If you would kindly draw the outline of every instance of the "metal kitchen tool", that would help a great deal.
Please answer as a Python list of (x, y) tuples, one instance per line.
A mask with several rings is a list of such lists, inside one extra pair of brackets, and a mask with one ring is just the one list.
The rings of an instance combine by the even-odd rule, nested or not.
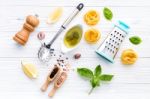
[(126, 36), (129, 32), (129, 26), (123, 22), (122, 21), (118, 21), (118, 24), (115, 25), (113, 30), (112, 31), (103, 42), (98, 48), (96, 51), (96, 53), (109, 61), (113, 63), (114, 61), (114, 59), (118, 51), (121, 44)]
[(39, 50), (38, 54), (38, 58), (43, 62), (48, 62), (50, 58), (52, 53), (53, 53), (53, 49), (51, 49), (51, 46), (57, 38), (61, 33), (62, 31), (63, 33), (63, 29), (64, 31), (69, 24), (75, 17), (82, 9), (84, 7), (83, 3), (80, 3), (76, 8), (72, 14), (71, 13), (70, 17), (67, 18), (67, 19), (60, 28), (52, 40), (47, 44), (46, 43), (42, 44)]

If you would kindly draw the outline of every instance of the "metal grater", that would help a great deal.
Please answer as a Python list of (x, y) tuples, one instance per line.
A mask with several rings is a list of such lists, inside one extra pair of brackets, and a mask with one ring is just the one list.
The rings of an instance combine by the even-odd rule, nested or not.
[(109, 34), (105, 40), (103, 42), (98, 48), (96, 51), (96, 53), (106, 59), (112, 63), (114, 62), (114, 59), (118, 51), (121, 44), (126, 36), (129, 32), (129, 26), (123, 22), (122, 21), (118, 21), (118, 24), (114, 26), (114, 28), (110, 34), (109, 32)]

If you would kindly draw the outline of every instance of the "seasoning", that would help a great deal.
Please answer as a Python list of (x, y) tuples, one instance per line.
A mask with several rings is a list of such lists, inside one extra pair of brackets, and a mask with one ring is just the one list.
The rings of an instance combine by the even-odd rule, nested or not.
[(69, 58), (64, 55), (66, 54), (61, 53), (57, 55), (55, 51), (54, 50), (53, 48), (53, 53), (50, 55), (57, 57), (56, 62), (56, 64), (54, 65), (59, 66), (65, 68), (66, 68)]
[(66, 68), (66, 66), (68, 62), (68, 56), (67, 58), (64, 54), (60, 53), (62, 54), (59, 54), (57, 59), (56, 60), (56, 64), (61, 67)]
[(37, 38), (40, 40), (43, 40), (45, 37), (45, 33), (44, 32), (40, 32), (37, 34)]
[(74, 56), (75, 59), (79, 59), (81, 56), (81, 54), (80, 53), (76, 53)]
[(57, 73), (59, 69), (57, 68), (59, 67), (55, 67), (53, 71), (51, 72), (50, 77), (51, 78), (53, 78)]

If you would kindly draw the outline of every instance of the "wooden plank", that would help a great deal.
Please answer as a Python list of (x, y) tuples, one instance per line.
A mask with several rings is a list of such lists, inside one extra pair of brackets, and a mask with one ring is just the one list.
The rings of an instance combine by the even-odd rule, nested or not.
[[(0, 56), (1, 57), (37, 57), (37, 52), (39, 48), (40, 44), (37, 39), (36, 36), (39, 31), (45, 31), (47, 36), (45, 41), (49, 41), (54, 35), (63, 21), (68, 15), (63, 15), (62, 19), (59, 22), (52, 26), (47, 25), (45, 21), (48, 13), (50, 11), (54, 8), (52, 7), (51, 6), (49, 11), (49, 7), (38, 7), (33, 9), (32, 6), (26, 7), (19, 6), (13, 7), (9, 6), (11, 7), (7, 7), (8, 8), (3, 11), (5, 17), (0, 26), (0, 31), (2, 35), (1, 41), (0, 44), (3, 46), (0, 46), (0, 51), (2, 52)], [(120, 57), (122, 50), (126, 49), (127, 48), (132, 48), (136, 49), (139, 54), (139, 57), (148, 57), (150, 56), (148, 48), (149, 49), (150, 49), (148, 45), (147, 47), (147, 42), (149, 42), (149, 26), (150, 26), (148, 21), (149, 17), (149, 13), (147, 16), (148, 9), (144, 7), (130, 8), (131, 7), (122, 7), (119, 9), (116, 7), (112, 7), (112, 8), (116, 15), (114, 21), (121, 18), (125, 19), (127, 16), (126, 20), (131, 24), (131, 32), (128, 37), (123, 44), (121, 49), (117, 57)], [(15, 44), (15, 43), (12, 39), (12, 38), (16, 32), (20, 29), (23, 23), (23, 18), (21, 17), (25, 17), (28, 13), (34, 12), (38, 11), (42, 17), (41, 19), (41, 23), (39, 27), (34, 33), (32, 33), (29, 41), (26, 46), (22, 48)], [(88, 44), (83, 40), (81, 44), (86, 46), (78, 46), (80, 47), (71, 54), (74, 54), (75, 52), (79, 52), (83, 53), (84, 51), (83, 57), (98, 57), (94, 52), (107, 35), (112, 29), (113, 27), (112, 23), (109, 23), (109, 22), (105, 20), (103, 16), (101, 16), (101, 22), (95, 27), (98, 27), (102, 34), (102, 38), (98, 44), (91, 46)], [(134, 35), (139, 35), (143, 40), (142, 44), (139, 46), (133, 46), (128, 40), (129, 36), (130, 37)], [(83, 21), (82, 17), (84, 13), (83, 12), (88, 10), (92, 8), (88, 7), (84, 9), (84, 10), (71, 24), (68, 28), (76, 24), (80, 24), (75, 20), (79, 20), (83, 26), (85, 31), (89, 28)], [(60, 46), (56, 46), (56, 45), (60, 45), (60, 39), (62, 39), (62, 35), (55, 43), (57, 44), (53, 46), (58, 50), (60, 50)], [(65, 13), (68, 12), (72, 13), (70, 12), (72, 11), (67, 9), (73, 9), (73, 7), (65, 7), (64, 9)], [(14, 11), (18, 14), (6, 13), (4, 13), (8, 11)], [(101, 9), (102, 12), (102, 7), (92, 7), (93, 10), (94, 9)], [(140, 12), (133, 12), (138, 8)], [(9, 24), (5, 24), (8, 20)], [(18, 53), (18, 54), (14, 56), (14, 53)], [(123, 14), (125, 13), (131, 13), (129, 14)], [(1, 7), (4, 8), (0, 10), (3, 10), (5, 7)], [(8, 19), (7, 21), (4, 19)], [(141, 14), (138, 13), (141, 12)], [(142, 52), (147, 52), (145, 53)]]
[[(83, 21), (83, 16), (85, 12), (91, 9), (95, 9), (100, 12), (101, 17), (101, 21), (96, 27), (100, 30), (102, 34), (101, 39), (98, 44), (94, 45), (90, 45), (85, 42), (83, 37), (81, 44), (78, 48), (67, 55), (69, 57), (73, 70), (70, 71), (67, 81), (64, 84), (61, 89), (60, 88), (53, 99), (73, 99), (77, 98), (84, 99), (94, 99), (98, 98), (107, 99), (111, 99), (112, 97), (115, 99), (149, 99), (150, 97), (149, 92), (150, 94), (150, 68), (149, 64), (150, 56), (148, 42), (150, 42), (150, 38), (149, 31), (150, 23), (149, 19), (150, 15), (150, 1), (148, 0), (145, 1), (141, 0), (118, 0), (116, 1), (108, 0), (50, 0), (0, 0), (0, 32), (1, 36), (0, 47), (0, 97), (6, 99), (12, 99), (10, 98), (19, 99), (43, 99), (50, 99), (47, 95), (51, 89), (52, 85), (49, 87), (47, 92), (43, 93), (39, 90), (48, 73), (50, 69), (55, 62), (58, 57), (52, 57), (51, 64), (47, 66), (41, 63), (37, 58), (37, 52), (39, 48), (40, 44), (36, 36), (39, 31), (45, 31), (47, 36), (46, 37), (46, 41), (49, 41), (54, 35), (58, 29), (60, 25), (68, 16), (79, 2), (83, 2), (85, 4), (85, 8), (71, 24), (68, 28), (76, 24), (82, 24), (84, 28), (84, 33), (89, 27)], [(120, 19), (128, 23), (131, 27), (131, 31), (122, 46), (118, 53), (114, 64), (109, 63), (97, 55), (94, 51), (104, 39), (114, 26), (111, 24)], [(103, 69), (103, 73), (109, 73), (115, 75), (114, 79), (109, 83), (102, 83), (101, 87), (95, 89), (94, 92), (90, 95), (87, 94), (91, 87), (88, 81), (81, 79), (76, 72), (75, 68), (84, 66), (93, 69), (97, 64), (101, 64)], [(31, 34), (29, 41), (25, 47), (18, 46), (12, 39), (15, 33), (21, 28), (23, 23), (26, 16), (30, 14), (34, 14), (37, 13), (40, 17), (41, 23), (34, 33)], [(137, 62), (132, 66), (124, 66), (120, 61), (120, 56), (122, 51), (128, 48), (132, 48), (136, 50), (139, 54), (139, 58)], [(39, 70), (39, 74), (38, 79), (31, 80), (25, 76), (21, 68), (21, 64), (20, 63), (22, 59), (29, 60), (35, 64)], [(48, 15), (54, 8), (59, 6), (64, 8), (64, 13), (62, 17), (59, 22), (54, 25), (47, 25), (46, 22)], [(102, 14), (103, 7), (107, 6), (111, 8), (114, 14), (113, 22), (109, 22), (105, 20)], [(139, 35), (143, 41), (140, 45), (136, 46), (132, 45), (129, 41), (128, 38), (134, 35)], [(65, 31), (58, 39), (53, 46), (56, 50), (56, 54), (59, 55), (60, 48), (60, 44)], [(74, 60), (73, 55), (77, 52), (82, 53), (82, 57), (78, 60)]]
[(143, 2), (143, 0), (135, 0), (137, 1), (131, 0), (133, 1), (129, 0), (119, 0), (115, 1), (107, 0), (91, 0), (93, 1), (89, 0), (84, 1), (82, 0), (68, 0), (70, 1), (64, 0), (43, 0), (45, 1), (39, 0), (38, 2), (35, 0), (30, 1), (30, 0), (23, 1), (17, 0), (1, 0), (1, 5), (4, 6), (19, 6), (17, 5), (22, 6), (74, 6), (81, 2), (82, 2), (87, 6), (93, 6), (91, 7), (96, 6), (115, 6), (119, 7), (124, 6), (150, 6), (149, 2), (148, 0)]
[[(95, 65), (101, 63), (103, 69), (103, 73), (110, 73), (115, 75), (114, 78), (111, 83), (102, 83), (102, 85), (100, 88), (96, 88), (93, 93), (89, 96), (87, 94), (90, 89), (90, 85), (88, 81), (82, 79), (77, 75), (76, 71), (70, 71), (67, 81), (64, 84), (58, 91), (56, 97), (55, 95), (55, 99), (57, 99), (61, 97), (69, 99), (69, 98), (74, 96), (83, 97), (89, 99), (93, 97), (105, 97), (106, 99), (109, 98), (105, 96), (109, 96), (108, 95), (117, 97), (122, 96), (130, 95), (129, 98), (133, 97), (134, 98), (138, 95), (140, 96), (149, 97), (149, 93), (150, 89), (149, 90), (150, 84), (150, 71), (149, 73), (150, 67), (146, 64), (149, 62), (149, 58), (147, 59), (139, 59), (139, 61), (134, 65), (130, 67), (122, 66), (117, 58), (116, 63), (112, 65), (108, 64), (103, 61), (98, 61), (98, 59), (96, 58), (88, 59), (84, 58), (78, 61), (71, 60), (71, 64), (75, 64), (73, 66), (73, 68), (84, 66), (85, 66), (89, 68), (94, 69)], [(29, 60), (34, 63), (37, 67), (39, 71), (39, 75), (38, 79), (32, 80), (26, 77), (21, 69), (20, 60), (22, 59), (8, 58), (1, 58), (0, 61), (1, 66), (0, 67), (1, 72), (0, 73), (1, 76), (0, 81), (1, 82), (0, 87), (1, 96), (5, 96), (7, 92), (8, 99), (10, 95), (11, 96), (18, 98), (22, 96), (23, 95), (27, 98), (28, 96), (33, 97), (39, 96), (36, 98), (39, 99), (43, 97), (48, 98), (47, 95), (50, 90), (52, 87), (51, 85), (48, 89), (48, 92), (44, 93), (41, 93), (39, 89), (48, 73), (49, 69), (53, 67), (41, 65), (41, 63), (34, 58), (26, 58), (24, 59)], [(51, 60), (51, 64), (55, 63), (55, 59), (54, 58)], [(87, 61), (91, 61), (88, 64)], [(76, 62), (76, 64), (73, 63)]]
[[(36, 14), (35, 13), (39, 15), (39, 18), (41, 22), (39, 27), (38, 30), (49, 31), (56, 31), (66, 18), (67, 18), (74, 8), (75, 7), (64, 7), (64, 12), (62, 17), (59, 22), (53, 25), (47, 25), (46, 22), (48, 15), (54, 8), (55, 7), (39, 7), (33, 8), (32, 6), (26, 7), (21, 6), (19, 6), (14, 7), (0, 7), (1, 16), (0, 17), (1, 24), (0, 27), (0, 31), (5, 32), (3, 31), (15, 32), (22, 27), (23, 21), (27, 15), (34, 14)], [(144, 32), (142, 31), (149, 32), (147, 31), (150, 25), (150, 22), (148, 22), (150, 15), (146, 13), (149, 13), (150, 9), (149, 9), (145, 7), (131, 7), (133, 8), (127, 7), (122, 7), (118, 9), (117, 7), (111, 7), (111, 8), (114, 13), (114, 17), (113, 21), (122, 20), (130, 24), (130, 25), (134, 30), (135, 31)], [(91, 9), (95, 9), (100, 12), (101, 18), (101, 19), (100, 23), (96, 26), (103, 30), (104, 29), (105, 31), (110, 28), (112, 27), (112, 23), (109, 22), (105, 20), (102, 14), (103, 7), (86, 7), (75, 19), (73, 23), (70, 25), (77, 24), (82, 24), (83, 22), (84, 27), (87, 27), (83, 21), (83, 16), (85, 13), (87, 11)], [(139, 11), (138, 12), (135, 10), (139, 9)], [(16, 12), (16, 14), (11, 13), (13, 12)], [(124, 14), (127, 13), (129, 14)], [(78, 20), (80, 21), (75, 21)], [(140, 11), (140, 15), (139, 13)], [(72, 10), (69, 10), (70, 9)], [(67, 13), (69, 14), (66, 14)], [(144, 24), (146, 25), (143, 25)]]
[[(0, 46), (0, 50), (1, 54), (0, 57), (14, 57), (37, 57), (37, 53), (39, 49), (40, 45), (40, 43), (37, 39), (36, 34), (32, 33), (35, 34), (31, 36), (29, 42), (23, 47), (19, 45), (14, 41), (13, 42), (12, 38), (14, 34), (10, 36), (10, 35), (6, 37), (5, 35), (3, 38), (1, 38), (0, 44), (3, 46)], [(142, 35), (140, 35), (143, 40), (143, 43), (142, 41), (141, 45), (136, 46), (130, 43), (128, 39), (128, 38), (133, 35), (128, 36), (124, 42), (123, 43), (120, 49), (118, 55), (117, 53), (117, 57), (120, 57), (122, 51), (126, 49), (131, 48), (135, 49), (139, 55), (139, 57), (150, 57), (150, 53), (149, 52), (150, 46), (147, 46), (147, 42), (149, 42), (150, 41), (149, 36), (147, 37), (146, 35), (146, 37), (141, 34)], [(82, 54), (82, 57), (98, 57), (100, 56), (96, 55), (94, 51), (95, 51), (102, 42), (106, 36), (105, 34), (103, 37), (103, 33), (101, 39), (98, 44), (92, 45), (86, 43), (84, 39), (84, 37), (80, 44), (78, 48), (71, 52), (70, 55), (72, 55), (78, 52)], [(61, 37), (59, 38), (58, 39), (53, 46), (54, 49), (55, 47), (56, 53), (59, 53), (61, 50), (61, 45), (62, 37)], [(54, 36), (52, 35), (48, 35), (46, 39), (46, 43), (47, 42)], [(14, 53), (18, 53), (15, 56), (14, 55)], [(9, 34), (8, 32), (7, 34)], [(82, 46), (83, 45), (85, 46)]]
[[(149, 58), (139, 58), (137, 62), (132, 66), (128, 66), (124, 65), (123, 66), (119, 59), (114, 59), (116, 60), (114, 64), (112, 64), (100, 58), (82, 58), (79, 60), (75, 60), (72, 58), (70, 58), (69, 61), (72, 66), (72, 69), (71, 69), (69, 78), (67, 78), (71, 81), (71, 85), (72, 83), (76, 83), (78, 82), (73, 82), (73, 78), (78, 79), (76, 80), (81, 81), (76, 72), (76, 68), (79, 67), (85, 67), (89, 68), (94, 69), (96, 65), (101, 64), (101, 65), (103, 69), (103, 73), (107, 73), (114, 74), (115, 76), (113, 83), (118, 84), (126, 84), (124, 83), (131, 84), (135, 84), (133, 83), (140, 84), (150, 84), (150, 75), (150, 71), (149, 73), (150, 67), (146, 64), (149, 62)], [(52, 58), (50, 62), (50, 65), (47, 66), (43, 64), (36, 58), (0, 58), (0, 65), (1, 63), (0, 71), (1, 69), (0, 75), (5, 75), (5, 77), (1, 77), (0, 79), (1, 83), (2, 83), (8, 80), (10, 75), (12, 75), (14, 76), (13, 79), (15, 79), (11, 81), (17, 82), (18, 80), (23, 83), (25, 83), (29, 80), (28, 79), (23, 73), (21, 67), (21, 60), (28, 60), (35, 64), (37, 67), (39, 71), (39, 76), (38, 81), (43, 81), (41, 80), (45, 78), (48, 73), (48, 72), (53, 66), (53, 64), (55, 64), (57, 58)], [(21, 77), (16, 76), (15, 75), (20, 75)], [(24, 79), (27, 79), (27, 81), (22, 80)]]

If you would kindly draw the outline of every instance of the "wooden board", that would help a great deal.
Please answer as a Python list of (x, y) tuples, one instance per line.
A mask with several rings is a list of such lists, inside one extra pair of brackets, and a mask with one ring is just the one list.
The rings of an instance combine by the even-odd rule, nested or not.
[[(62, 87), (58, 91), (54, 97), (54, 99), (74, 99), (78, 98), (83, 99), (95, 99), (99, 98), (104, 99), (111, 99), (112, 97), (115, 99), (150, 99), (150, 68), (149, 64), (150, 58), (150, 54), (149, 52), (150, 48), (149, 44), (150, 40), (150, 19), (150, 1), (148, 0), (142, 1), (144, 0), (0, 0), (0, 52), (0, 98), (5, 99), (49, 99), (48, 93), (52, 87), (52, 85), (48, 88), (47, 92), (44, 93), (39, 90), (44, 81), (49, 71), (52, 66), (56, 61), (57, 57), (52, 57), (51, 62), (51, 66), (47, 66), (39, 62), (37, 55), (38, 50), (40, 46), (40, 43), (37, 38), (37, 34), (40, 30), (46, 32), (46, 41), (48, 41), (52, 38), (59, 28), (63, 21), (67, 18), (69, 13), (71, 13), (74, 8), (78, 3), (83, 2), (85, 6), (84, 10), (79, 14), (69, 26), (68, 28), (72, 27), (73, 25), (80, 24), (82, 25), (85, 32), (89, 27), (83, 22), (83, 16), (88, 9), (93, 9), (97, 10), (100, 14), (101, 20), (99, 24), (94, 27), (98, 28), (101, 32), (101, 38), (98, 44), (92, 45), (87, 44), (83, 38), (78, 48), (67, 55), (69, 57), (73, 70), (70, 71), (69, 76), (67, 80)], [(110, 31), (111, 31), (113, 27), (113, 23), (118, 20), (122, 20), (128, 23), (131, 27), (131, 32), (123, 43), (118, 53), (114, 64), (109, 63), (97, 55), (94, 51), (105, 38)], [(115, 75), (114, 79), (109, 83), (102, 83), (101, 87), (95, 89), (91, 95), (87, 94), (91, 87), (88, 81), (82, 79), (78, 76), (76, 72), (76, 68), (84, 66), (93, 69), (97, 64), (101, 64), (103, 69), (103, 73), (110, 73)], [(26, 46), (21, 47), (14, 42), (12, 38), (17, 31), (21, 28), (25, 18), (28, 14), (38, 14), (40, 19), (40, 26), (32, 33)], [(128, 48), (132, 48), (139, 54), (139, 58), (137, 62), (132, 66), (124, 66), (120, 61), (121, 52)], [(23, 60), (28, 60), (34, 63), (37, 67), (39, 71), (39, 75), (37, 79), (31, 80), (25, 76), (22, 70), (20, 62)], [(47, 25), (46, 22), (48, 15), (52, 10), (59, 6), (64, 7), (64, 12), (59, 22), (53, 25)], [(102, 11), (105, 6), (107, 6), (111, 8), (114, 14), (112, 22), (107, 21), (104, 19)], [(143, 41), (140, 45), (136, 46), (131, 44), (128, 39), (133, 35), (137, 35), (141, 37)], [(55, 54), (59, 54), (61, 41), (65, 31), (58, 39), (53, 46), (57, 50)], [(78, 52), (82, 54), (81, 59), (77, 60), (73, 60), (73, 55)]]

